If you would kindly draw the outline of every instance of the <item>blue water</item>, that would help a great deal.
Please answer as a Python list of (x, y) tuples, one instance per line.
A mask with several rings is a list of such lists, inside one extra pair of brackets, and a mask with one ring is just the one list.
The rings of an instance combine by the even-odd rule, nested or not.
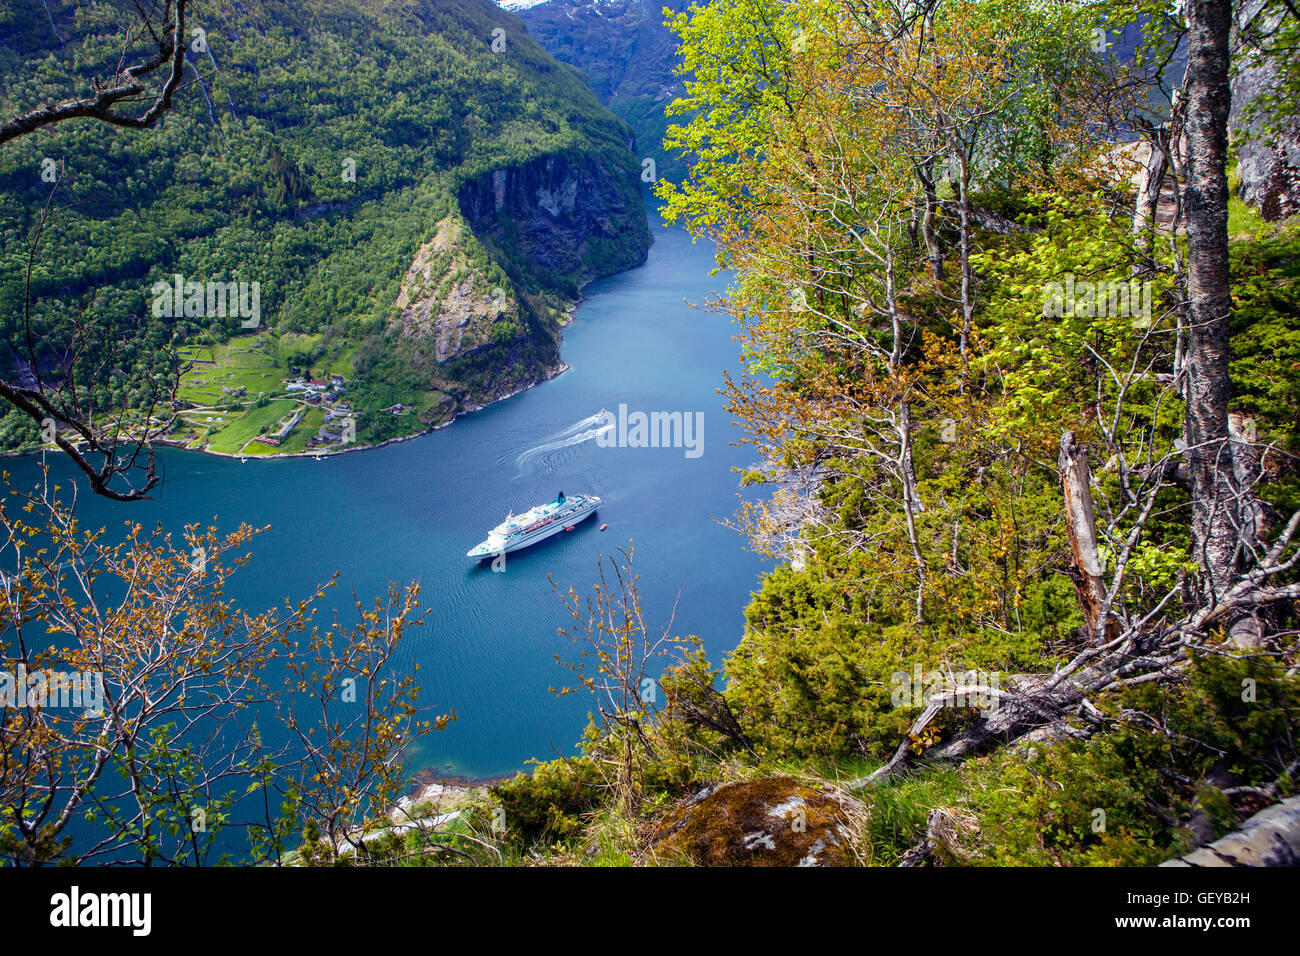
[[(753, 464), (751, 451), (729, 445), (738, 438), (717, 394), (724, 369), (737, 366), (734, 328), (716, 314), (690, 307), (726, 281), (710, 275), (712, 249), (661, 225), (644, 267), (591, 284), (561, 347), (570, 371), (523, 394), (465, 417), (441, 431), (393, 446), (319, 460), (235, 461), (168, 449), (159, 456), (165, 479), (153, 502), (120, 505), (81, 492), (78, 509), (84, 524), (117, 533), (127, 519), (179, 533), (185, 523), (215, 524), (227, 532), (242, 522), (270, 528), (252, 541), (252, 563), (231, 580), (230, 595), (246, 610), (282, 606), (284, 599), (304, 597), (338, 570), (341, 583), (328, 593), (320, 619), (352, 620), (352, 594), (368, 603), (392, 582), (421, 581), (424, 603), (433, 608), (424, 627), (408, 634), (398, 667), (420, 662), (421, 703), (458, 714), (455, 723), (420, 740), (410, 752), (409, 768), (480, 779), (521, 769), (529, 759), (571, 754), (595, 702), (585, 693), (558, 698), (547, 690), (569, 677), (553, 656), (573, 657), (572, 646), (555, 631), (570, 622), (546, 575), (565, 588), (590, 591), (599, 557), (633, 541), (647, 622), (662, 627), (677, 601), (674, 634), (699, 634), (715, 664), (739, 642), (745, 605), (763, 567), (736, 532), (717, 523), (738, 510), (736, 467)], [(508, 555), (504, 574), (463, 557), (507, 513), (553, 499), (558, 490), (595, 493), (604, 500), (597, 517), (528, 550)], [(622, 402), (629, 410), (704, 412), (703, 455), (689, 459), (682, 448), (599, 448), (587, 419)], [(8, 463), (15, 485), (32, 484), (38, 471), (35, 458)], [(71, 480), (72, 469), (51, 455), (61, 481)]]

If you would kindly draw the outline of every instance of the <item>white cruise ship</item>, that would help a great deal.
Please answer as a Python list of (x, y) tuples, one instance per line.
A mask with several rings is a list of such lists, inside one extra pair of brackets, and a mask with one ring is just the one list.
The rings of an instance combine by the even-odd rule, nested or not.
[(561, 491), (553, 502), (538, 505), (521, 515), (510, 515), (488, 534), (488, 538), (467, 552), (467, 557), (477, 560), (515, 551), (536, 543), (564, 530), (570, 529), (596, 511), (601, 502), (599, 497), (592, 495), (567, 496)]

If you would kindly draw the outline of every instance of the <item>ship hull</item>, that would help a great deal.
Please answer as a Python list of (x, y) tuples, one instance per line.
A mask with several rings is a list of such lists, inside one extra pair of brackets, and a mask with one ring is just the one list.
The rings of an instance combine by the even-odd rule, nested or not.
[(567, 517), (561, 521), (554, 522), (552, 526), (542, 529), (531, 536), (527, 536), (518, 542), (513, 542), (505, 548), (504, 553), (508, 554), (528, 547), (547, 539), (562, 531), (567, 527), (573, 526), (595, 514), (597, 507), (593, 505), (583, 511)]
[(543, 527), (529, 533), (513, 537), (506, 542), (504, 547), (492, 543), (491, 539), (482, 543), (466, 556), (474, 562), (491, 559), (503, 554), (509, 554), (532, 546), (578, 524), (595, 514), (599, 506), (599, 500), (597, 499), (570, 513), (558, 516)]

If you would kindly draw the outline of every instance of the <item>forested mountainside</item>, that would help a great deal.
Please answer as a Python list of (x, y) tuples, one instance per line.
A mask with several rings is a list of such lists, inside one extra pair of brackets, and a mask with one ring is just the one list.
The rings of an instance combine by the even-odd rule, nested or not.
[[(6, 365), (25, 380), (64, 378), (76, 328), (91, 323), (96, 346), (77, 353), (86, 373), (111, 358), (109, 374), (78, 376), (93, 408), (132, 408), (147, 401), (151, 378), (166, 378), (177, 359), (192, 366), (180, 382), (181, 403), (204, 413), (181, 416), (172, 438), (199, 447), (251, 454), (303, 449), (323, 420), (317, 407), (298, 422), (274, 401), (291, 379), (343, 379), (358, 442), (371, 442), (420, 429), (536, 382), (558, 369), (559, 326), (581, 283), (643, 262), (650, 241), (628, 127), (605, 111), (580, 79), (541, 50), (514, 16), (485, 0), (246, 2), (195, 7), (187, 78), (174, 107), (156, 128), (138, 133), (88, 121), (58, 125), (0, 149), (0, 306)], [(9, 116), (86, 91), (93, 76), (112, 74), (132, 4), (12, 0), (0, 5), (0, 112)], [(258, 283), (257, 315), (217, 316), (158, 306), (156, 285), (178, 275), (186, 281)], [(10, 412), (0, 423), (0, 446), (10, 449), (37, 441), (36, 427)], [(37, 361), (29, 360), (23, 337), (28, 257), (33, 250), (29, 298)]]
[(530, 33), (556, 58), (579, 69), (604, 104), (631, 126), (636, 138), (635, 150), (640, 158), (655, 160), (656, 174), (679, 180), (687, 168), (680, 154), (664, 150), (662, 145), (669, 122), (664, 110), (682, 91), (682, 78), (674, 73), (680, 61), (676, 39), (666, 25), (670, 14), (685, 11), (694, 0), (502, 0), (502, 6), (517, 11)]

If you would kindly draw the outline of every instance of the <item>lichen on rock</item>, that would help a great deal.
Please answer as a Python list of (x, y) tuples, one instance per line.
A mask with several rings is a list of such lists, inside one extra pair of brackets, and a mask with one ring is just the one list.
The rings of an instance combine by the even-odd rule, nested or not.
[(659, 822), (649, 839), (651, 853), (663, 863), (679, 859), (700, 865), (765, 866), (845, 866), (855, 862), (848, 848), (852, 827), (848, 811), (841, 797), (810, 787), (790, 776), (727, 783), (703, 790), (676, 806)]

